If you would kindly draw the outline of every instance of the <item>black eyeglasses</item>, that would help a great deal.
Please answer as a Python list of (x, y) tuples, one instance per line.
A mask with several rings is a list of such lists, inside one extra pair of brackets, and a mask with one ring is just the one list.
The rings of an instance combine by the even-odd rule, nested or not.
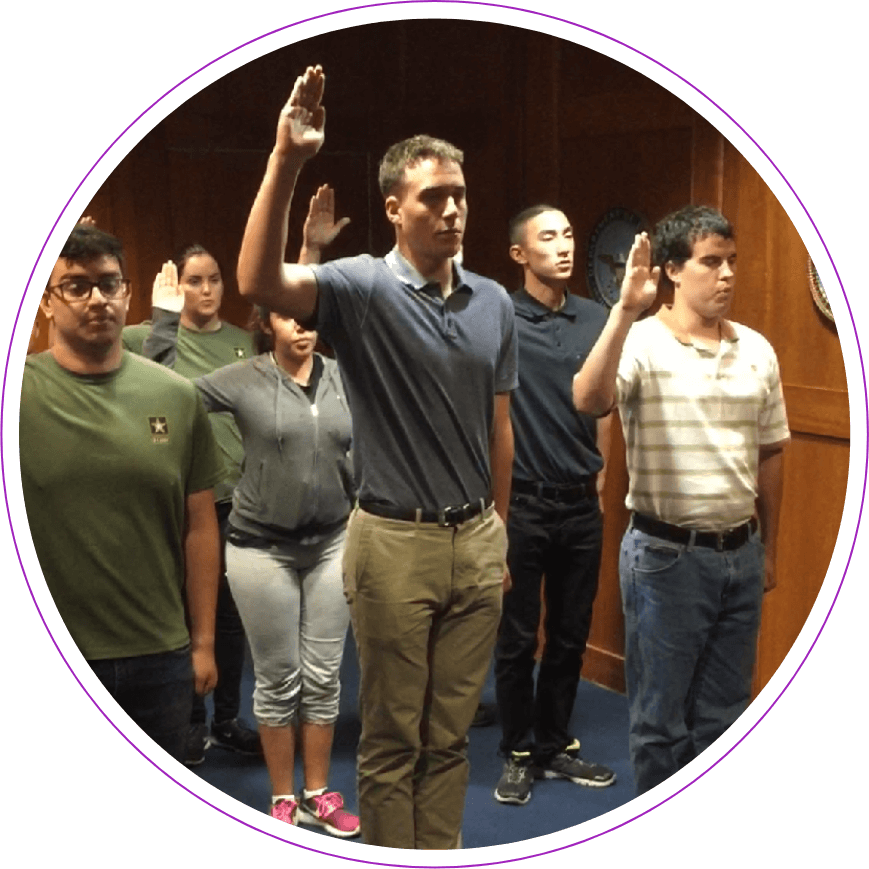
[(131, 288), (131, 280), (116, 276), (105, 276), (95, 281), (83, 277), (63, 279), (59, 284), (47, 287), (47, 289), (54, 292), (67, 302), (81, 302), (89, 300), (95, 288), (99, 289), (101, 295), (107, 300), (112, 301), (124, 298), (130, 294)]

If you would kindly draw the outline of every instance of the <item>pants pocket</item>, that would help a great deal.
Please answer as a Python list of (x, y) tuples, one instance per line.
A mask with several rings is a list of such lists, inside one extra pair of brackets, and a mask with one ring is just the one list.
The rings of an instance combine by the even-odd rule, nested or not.
[(352, 603), (357, 591), (357, 578), (363, 569), (366, 555), (367, 527), (364, 516), (357, 508), (351, 514), (347, 525), (344, 549), (342, 560), (342, 572), (344, 596), (348, 604)]

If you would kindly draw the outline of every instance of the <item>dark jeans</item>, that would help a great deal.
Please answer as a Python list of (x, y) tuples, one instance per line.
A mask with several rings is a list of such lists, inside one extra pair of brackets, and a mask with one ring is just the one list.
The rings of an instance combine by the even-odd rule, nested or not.
[[(512, 752), (531, 752), (534, 759), (543, 762), (562, 751), (573, 741), (569, 727), (598, 584), (602, 538), (602, 518), (596, 496), (569, 503), (519, 494), (512, 496), (508, 518), (508, 561), (513, 587), (504, 597), (502, 617), (495, 652), (496, 693), (503, 732), (499, 751), (505, 756)], [(546, 625), (546, 644), (534, 687), (534, 672), (541, 604), (541, 582), (545, 575)]]
[(186, 646), (180, 650), (134, 657), (94, 660), (88, 662), (97, 677), (111, 695), (136, 724), (153, 740), (176, 759), (182, 760), (190, 717), (193, 675), (190, 647)]
[[(227, 525), (232, 503), (219, 502), (215, 504), (220, 531), (220, 550), (221, 564), (217, 603), (215, 633), (215, 660), (218, 676), (218, 681), (213, 694), (214, 712), (214, 721), (223, 722), (237, 717), (240, 705), (240, 688), (246, 644), (244, 628), (229, 586), (226, 575), (225, 549)], [(202, 724), (206, 722), (206, 708), (204, 699), (194, 693), (190, 724)]]

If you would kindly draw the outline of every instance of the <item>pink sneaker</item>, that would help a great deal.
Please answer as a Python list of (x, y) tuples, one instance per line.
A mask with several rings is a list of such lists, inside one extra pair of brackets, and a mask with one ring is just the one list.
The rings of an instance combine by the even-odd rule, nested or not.
[(320, 826), (331, 835), (339, 837), (353, 837), (358, 835), (360, 831), (359, 818), (343, 809), (344, 802), (340, 792), (328, 792), (302, 801), (299, 806), (298, 822)]
[(290, 800), (283, 800), (278, 801), (271, 806), (270, 816), (291, 825), (297, 825), (297, 815), (299, 806), (297, 802)]

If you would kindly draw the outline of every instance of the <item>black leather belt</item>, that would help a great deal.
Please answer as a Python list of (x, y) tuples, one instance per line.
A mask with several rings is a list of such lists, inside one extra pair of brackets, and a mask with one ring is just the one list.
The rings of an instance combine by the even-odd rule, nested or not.
[(437, 511), (409, 509), (405, 509), (370, 501), (359, 501), (359, 508), (376, 516), (401, 521), (435, 523), (444, 527), (453, 527), (461, 524), (479, 515), (491, 505), (491, 500), (487, 503), (482, 498), (478, 502), (461, 506), (446, 507)]
[(642, 514), (634, 513), (631, 520), (632, 526), (645, 533), (668, 541), (685, 545), (689, 544), (694, 533), (693, 545), (723, 551), (735, 550), (746, 544), (757, 527), (757, 521), (754, 517), (744, 524), (722, 532), (698, 531), (670, 524)]
[(570, 502), (583, 498), (597, 496), (596, 485), (596, 476), (591, 476), (579, 484), (568, 485), (533, 482), (516, 479), (512, 480), (511, 493), (528, 495), (551, 500)]

